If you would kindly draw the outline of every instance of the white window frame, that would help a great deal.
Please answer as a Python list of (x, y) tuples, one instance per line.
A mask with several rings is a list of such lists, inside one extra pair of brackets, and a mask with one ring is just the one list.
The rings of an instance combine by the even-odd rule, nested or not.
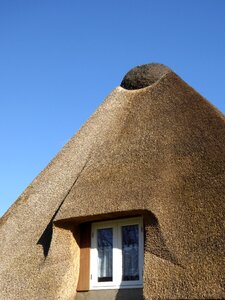
[[(144, 257), (143, 224), (143, 217), (136, 217), (134, 218), (130, 218), (113, 220), (109, 221), (97, 222), (92, 224), (91, 235), (91, 244), (90, 267), (90, 289), (94, 290), (99, 289), (107, 289), (130, 288), (141, 288), (143, 285), (143, 269)], [(138, 225), (139, 233), (139, 280), (126, 281), (122, 281), (122, 237), (120, 228), (127, 225)], [(98, 253), (97, 250), (97, 230), (104, 228), (112, 228), (113, 230), (113, 282), (97, 282), (97, 271), (98, 270), (97, 263), (98, 259), (97, 258)]]

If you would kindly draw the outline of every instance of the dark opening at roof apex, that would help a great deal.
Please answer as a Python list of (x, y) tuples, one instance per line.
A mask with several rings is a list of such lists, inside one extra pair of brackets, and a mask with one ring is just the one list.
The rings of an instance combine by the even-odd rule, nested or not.
[(162, 64), (156, 63), (153, 63), (149, 64), (145, 64), (132, 68), (124, 77), (120, 85), (122, 87), (125, 89), (130, 90), (134, 90), (143, 88), (151, 85), (159, 80), (166, 74), (172, 72), (172, 70), (166, 66)]

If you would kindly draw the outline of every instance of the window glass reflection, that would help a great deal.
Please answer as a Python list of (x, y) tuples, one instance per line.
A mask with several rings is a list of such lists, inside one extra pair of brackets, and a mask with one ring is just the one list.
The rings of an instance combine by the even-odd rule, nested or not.
[(139, 280), (139, 260), (138, 262), (139, 252), (138, 246), (139, 240), (138, 225), (130, 225), (126, 226), (122, 226), (122, 275), (123, 281), (126, 281)]
[(113, 232), (112, 228), (105, 228), (103, 229), (98, 229), (97, 232), (97, 241), (98, 261), (98, 282), (112, 281), (113, 280), (112, 271), (112, 264), (113, 260), (112, 256), (113, 242)]

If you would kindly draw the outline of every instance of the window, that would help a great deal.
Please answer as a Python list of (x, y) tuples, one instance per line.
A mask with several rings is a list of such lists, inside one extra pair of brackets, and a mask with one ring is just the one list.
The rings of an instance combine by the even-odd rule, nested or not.
[(135, 218), (124, 219), (102, 222), (93, 223), (91, 231), (91, 274), (90, 289), (98, 289), (127, 288), (142, 287), (143, 259), (143, 222), (141, 217)]

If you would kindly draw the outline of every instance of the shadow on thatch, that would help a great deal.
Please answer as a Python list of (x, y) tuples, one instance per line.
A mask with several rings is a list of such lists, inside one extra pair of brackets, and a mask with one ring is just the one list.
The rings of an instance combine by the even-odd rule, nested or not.
[(149, 213), (145, 218), (145, 240), (150, 242), (145, 244), (145, 252), (149, 252), (154, 255), (160, 258), (168, 261), (173, 264), (177, 266), (182, 267), (175, 255), (174, 255), (168, 247), (167, 244), (166, 240), (163, 235), (159, 222), (157, 218), (153, 213), (149, 212)]
[(56, 210), (50, 221), (43, 232), (37, 243), (37, 244), (42, 245), (43, 249), (43, 253), (46, 259), (51, 245), (53, 230), (53, 222), (56, 216), (64, 202), (67, 197), (77, 182), (81, 174), (87, 165), (88, 159), (77, 176), (75, 180), (65, 196)]
[(53, 229), (53, 225), (52, 220), (51, 220), (45, 229), (38, 241), (37, 244), (42, 245), (43, 249), (43, 253), (45, 257), (46, 258), (48, 254), (50, 248), (52, 237)]

